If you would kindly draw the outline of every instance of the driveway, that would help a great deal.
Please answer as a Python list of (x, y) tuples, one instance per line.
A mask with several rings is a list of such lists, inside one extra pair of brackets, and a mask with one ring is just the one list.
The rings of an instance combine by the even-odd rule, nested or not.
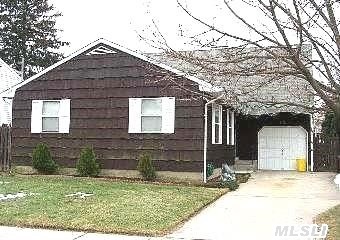
[(269, 171), (255, 172), (246, 184), (242, 184), (238, 190), (234, 192), (226, 194), (195, 217), (186, 223), (181, 228), (170, 235), (175, 238), (194, 239), (266, 239), (274, 239), (275, 225), (291, 225), (312, 223), (313, 219), (317, 214), (326, 210), (340, 203), (340, 193), (333, 182), (335, 174), (331, 173), (302, 173), (286, 171), (285, 172)]
[(173, 233), (162, 238), (158, 238), (102, 234), (75, 232), (34, 229), (26, 229), (11, 227), (0, 227), (0, 240), (4, 239), (9, 240), (21, 240), (28, 239), (43, 240), (47, 239), (52, 240), (56, 239), (71, 240), (166, 240), (190, 240), (194, 239), (207, 240), (222, 240), (267, 239), (274, 240), (274, 236), (275, 226), (280, 224), (291, 225), (312, 223), (314, 216), (340, 203), (340, 191), (337, 190), (333, 181), (335, 174), (331, 173), (308, 173), (286, 172), (273, 172), (255, 172), (247, 183), (241, 185), (237, 191), (229, 193), (225, 195), (194, 217)]

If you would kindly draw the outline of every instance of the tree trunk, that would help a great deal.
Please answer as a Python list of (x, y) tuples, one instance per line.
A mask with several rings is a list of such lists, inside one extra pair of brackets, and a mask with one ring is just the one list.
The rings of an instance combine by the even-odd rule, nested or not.
[(337, 173), (340, 173), (340, 132), (337, 132), (338, 142), (337, 157)]
[(337, 158), (337, 172), (340, 173), (340, 103), (339, 101), (336, 105), (335, 118), (335, 123), (336, 129), (338, 140)]

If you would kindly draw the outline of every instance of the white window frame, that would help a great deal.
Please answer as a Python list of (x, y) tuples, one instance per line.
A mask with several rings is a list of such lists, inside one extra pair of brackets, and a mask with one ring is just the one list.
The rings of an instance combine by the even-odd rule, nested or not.
[[(148, 97), (144, 98), (129, 98), (129, 114), (128, 133), (139, 133), (146, 134), (150, 133), (163, 134), (170, 134), (174, 133), (175, 129), (175, 97)], [(161, 100), (162, 108), (162, 120), (161, 131), (142, 131), (142, 99)], [(143, 116), (160, 116), (158, 115), (153, 115), (149, 114)]]
[[(235, 114), (233, 110), (227, 109), (227, 127), (226, 125), (227, 131), (227, 145), (235, 145)], [(231, 139), (229, 138), (230, 134), (231, 132)], [(230, 117), (231, 115), (231, 119)]]
[[(140, 115), (141, 133), (162, 133), (163, 121), (163, 103), (162, 98), (141, 98), (141, 104)], [(160, 100), (161, 104), (161, 111), (160, 115), (154, 114), (146, 114), (148, 115), (141, 113), (143, 112), (142, 110), (143, 100)], [(158, 131), (143, 131), (142, 117), (161, 117), (161, 129)]]
[[(70, 129), (70, 118), (71, 104), (71, 100), (69, 99), (50, 99), (48, 100), (32, 100), (31, 124), (31, 133), (55, 133), (53, 134), (60, 133), (69, 133)], [(58, 119), (58, 131), (43, 131), (42, 127), (43, 121), (42, 121), (44, 117), (57, 117)], [(45, 102), (59, 102), (59, 108), (58, 115), (43, 115), (43, 103)]]
[[(44, 133), (59, 133), (60, 119), (60, 113), (59, 115), (61, 104), (61, 100), (42, 100), (42, 114), (41, 112), (42, 123), (41, 132)], [(43, 128), (43, 119), (46, 118), (58, 118), (58, 130), (56, 131), (44, 131)], [(44, 115), (43, 111), (43, 107), (45, 102), (58, 102), (59, 106), (58, 113), (55, 115)]]
[[(222, 109), (222, 105), (214, 104), (212, 104), (212, 144), (221, 144), (223, 143), (223, 139), (222, 120), (223, 120), (222, 113), (223, 115)], [(217, 124), (219, 127), (219, 133), (218, 140), (216, 143), (215, 128)], [(216, 108), (218, 108), (219, 116), (219, 122), (216, 123), (215, 118), (215, 112)]]

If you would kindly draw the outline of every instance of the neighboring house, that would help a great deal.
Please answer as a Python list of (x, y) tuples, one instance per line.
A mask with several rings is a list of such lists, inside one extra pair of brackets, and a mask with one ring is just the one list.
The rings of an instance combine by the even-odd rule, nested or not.
[[(126, 170), (136, 170), (137, 158), (144, 152), (150, 152), (158, 171), (191, 172), (201, 173), (206, 163), (213, 163), (215, 167), (220, 167), (223, 163), (234, 164), (235, 156), (248, 160), (253, 158), (259, 132), (259, 156), (265, 164), (259, 167), (263, 169), (293, 169), (293, 159), (299, 156), (308, 156), (308, 133), (310, 129), (310, 116), (306, 114), (283, 113), (274, 116), (264, 115), (259, 118), (237, 114), (231, 104), (223, 104), (218, 100), (210, 104), (206, 103), (220, 94), (220, 88), (212, 86), (209, 82), (187, 74), (171, 65), (137, 53), (105, 40), (100, 39), (25, 81), (17, 86), (13, 104), (13, 137), (12, 158), (15, 165), (30, 165), (31, 161), (30, 156), (36, 145), (41, 142), (47, 143), (51, 150), (54, 158), (61, 166), (74, 167), (81, 149), (87, 146), (92, 146), (102, 167), (107, 169)], [(205, 116), (205, 104), (208, 110)]]
[(12, 100), (14, 96), (14, 93), (13, 86), (21, 82), (21, 78), (18, 73), (7, 64), (1, 59), (0, 60), (0, 125), (5, 124), (11, 124), (12, 120)]

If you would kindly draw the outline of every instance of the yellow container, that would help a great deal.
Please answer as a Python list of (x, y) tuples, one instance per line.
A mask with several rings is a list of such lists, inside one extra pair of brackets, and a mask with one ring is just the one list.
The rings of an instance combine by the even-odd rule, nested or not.
[(307, 168), (307, 164), (306, 159), (305, 157), (299, 157), (301, 158), (297, 158), (296, 161), (296, 167), (298, 172), (306, 172)]

